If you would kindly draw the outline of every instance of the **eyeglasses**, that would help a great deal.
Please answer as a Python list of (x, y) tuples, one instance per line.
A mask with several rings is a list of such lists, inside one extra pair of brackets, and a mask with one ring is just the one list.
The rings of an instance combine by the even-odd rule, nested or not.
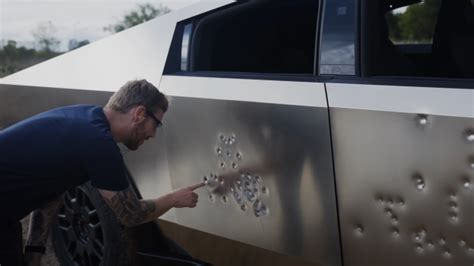
[(147, 115), (153, 119), (156, 123), (156, 128), (158, 128), (162, 126), (163, 125), (161, 121), (157, 118), (156, 117), (152, 112), (147, 109), (146, 110)]

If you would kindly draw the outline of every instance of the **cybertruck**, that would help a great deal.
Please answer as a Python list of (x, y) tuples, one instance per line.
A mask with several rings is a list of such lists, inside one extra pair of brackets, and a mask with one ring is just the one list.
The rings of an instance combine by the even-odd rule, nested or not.
[[(82, 186), (68, 191), (53, 232), (55, 250), (63, 265), (116, 265), (121, 254), (127, 253), (141, 264), (199, 265), (206, 262), (218, 265), (474, 265), (474, 51), (474, 2), (469, 0), (381, 0), (254, 0), (250, 1), (206, 1), (171, 13), (2, 79), (0, 87), (0, 126), (5, 127), (23, 118), (54, 107), (80, 103), (103, 105), (112, 92), (130, 79), (145, 78), (171, 97), (171, 106), (160, 132), (138, 151), (124, 154), (131, 180), (140, 196), (147, 199), (180, 187), (204, 181), (208, 186), (198, 191), (201, 200), (195, 209), (172, 209), (155, 223), (136, 228), (134, 235), (121, 227), (89, 186)], [(397, 42), (391, 38), (393, 27), (389, 19), (409, 9), (430, 10), (431, 36), (422, 42)], [(404, 25), (416, 31), (418, 23), (408, 19)]]

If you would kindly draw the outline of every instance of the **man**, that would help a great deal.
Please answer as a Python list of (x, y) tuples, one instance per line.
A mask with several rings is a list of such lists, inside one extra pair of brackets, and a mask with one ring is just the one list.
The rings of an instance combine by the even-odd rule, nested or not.
[(135, 150), (147, 140), (155, 136), (157, 127), (162, 126), (163, 117), (168, 108), (168, 100), (155, 86), (145, 80), (129, 81), (114, 94), (104, 108), (87, 105), (78, 105), (54, 109), (37, 115), (20, 122), (0, 132), (0, 266), (22, 264), (22, 240), (20, 220), (32, 211), (28, 236), (25, 248), (25, 261), (31, 265), (39, 265), (52, 221), (62, 201), (62, 194), (69, 189), (90, 180), (124, 226), (133, 226), (153, 220), (172, 208), (195, 207), (199, 198), (193, 190), (204, 185), (200, 184), (183, 188), (158, 198), (147, 200), (138, 200), (127, 179), (124, 162), (117, 143), (122, 143), (131, 150)]

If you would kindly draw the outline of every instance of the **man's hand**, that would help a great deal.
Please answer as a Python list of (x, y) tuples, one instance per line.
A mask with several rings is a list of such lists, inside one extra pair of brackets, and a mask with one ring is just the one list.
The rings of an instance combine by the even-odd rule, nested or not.
[(195, 185), (179, 189), (171, 193), (173, 200), (174, 204), (173, 202), (174, 207), (179, 208), (188, 207), (192, 208), (196, 207), (198, 200), (198, 196), (194, 191), (194, 190), (204, 186), (206, 185), (204, 183), (200, 183)]
[(156, 199), (142, 200), (138, 199), (132, 188), (130, 186), (124, 190), (120, 191), (116, 191), (98, 190), (101, 195), (109, 207), (112, 209), (123, 225), (128, 226), (135, 226), (152, 220), (162, 215), (170, 209), (174, 207), (180, 208), (185, 207), (196, 207), (198, 195), (192, 191), (205, 185), (203, 182), (195, 185), (177, 190)]

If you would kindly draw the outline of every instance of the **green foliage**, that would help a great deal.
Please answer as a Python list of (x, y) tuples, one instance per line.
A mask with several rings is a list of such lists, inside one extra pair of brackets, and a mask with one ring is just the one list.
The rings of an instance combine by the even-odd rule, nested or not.
[(12, 40), (8, 40), (6, 45), (0, 48), (0, 78), (11, 74), (46, 60), (56, 56), (60, 54), (52, 51), (29, 49), (24, 47), (17, 47), (17, 42)]
[(388, 13), (386, 16), (387, 23), (389, 24), (390, 34), (391, 39), (397, 42), (413, 43), (426, 42), (431, 42), (433, 36), (441, 0), (426, 0), (423, 2), (418, 4), (410, 5), (405, 12), (396, 14), (392, 13)]
[[(55, 36), (57, 30), (54, 26), (51, 21), (40, 23), (32, 32), (35, 42), (36, 49), (28, 49), (24, 47), (17, 47), (17, 41), (10, 40), (0, 48), (0, 78), (54, 57), (62, 53), (55, 52), (61, 42)], [(150, 4), (139, 5), (137, 9), (132, 11), (125, 15), (123, 19), (118, 23), (104, 28), (105, 30), (113, 32), (118, 32), (147, 21), (171, 11), (168, 7), (161, 5), (155, 7)], [(88, 40), (79, 41), (72, 38), (69, 42), (69, 50), (73, 50), (85, 45), (90, 44)]]
[(387, 13), (385, 17), (390, 31), (390, 35), (391, 39), (399, 40), (402, 39), (402, 30), (401, 30), (399, 21), (400, 21), (401, 14), (397, 14), (393, 13), (389, 12), (391, 13)]
[(138, 6), (137, 10), (134, 10), (124, 16), (122, 20), (116, 24), (105, 27), (104, 30), (116, 33), (124, 30), (152, 19), (158, 16), (160, 16), (170, 12), (171, 10), (167, 7), (161, 4), (156, 7), (150, 4), (143, 4)]
[(73, 50), (89, 44), (90, 44), (89, 40), (85, 40), (79, 41), (75, 39), (70, 39), (68, 45), (69, 52)]

